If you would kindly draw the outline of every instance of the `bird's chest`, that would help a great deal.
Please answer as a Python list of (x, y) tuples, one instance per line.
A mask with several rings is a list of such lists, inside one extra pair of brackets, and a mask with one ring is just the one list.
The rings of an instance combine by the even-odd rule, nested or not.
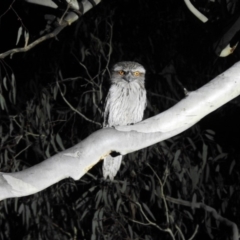
[(127, 125), (129, 124), (138, 122), (142, 120), (145, 107), (146, 103), (146, 90), (137, 85), (136, 86), (132, 85), (134, 86), (124, 87), (116, 87), (112, 89), (110, 89), (110, 103), (108, 123), (110, 126), (123, 125)]

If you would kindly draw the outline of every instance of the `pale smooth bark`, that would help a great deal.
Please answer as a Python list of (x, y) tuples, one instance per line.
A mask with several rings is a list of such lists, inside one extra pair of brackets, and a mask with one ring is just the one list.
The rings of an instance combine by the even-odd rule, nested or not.
[(17, 197), (28, 195), (38, 192), (59, 181), (65, 178), (70, 177), (77, 181), (80, 178), (91, 168), (106, 155), (113, 150), (119, 152), (123, 155), (149, 146), (169, 138), (178, 134), (189, 128), (205, 116), (220, 107), (240, 94), (240, 63), (236, 63), (235, 65), (202, 87), (195, 91), (189, 93), (189, 95), (171, 108), (166, 111), (146, 120), (134, 125), (111, 128), (106, 128), (96, 131), (84, 140), (71, 148), (57, 154), (39, 164), (20, 172), (12, 173), (0, 173), (0, 200), (8, 198)]
[(189, 1), (191, 0), (184, 0), (185, 3), (188, 8), (198, 19), (204, 23), (206, 23), (208, 20), (208, 18), (195, 8), (191, 2)]

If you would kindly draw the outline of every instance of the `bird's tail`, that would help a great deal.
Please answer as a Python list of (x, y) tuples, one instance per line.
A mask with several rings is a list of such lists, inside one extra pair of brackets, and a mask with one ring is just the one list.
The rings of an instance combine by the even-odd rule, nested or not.
[(113, 180), (117, 173), (120, 168), (120, 166), (122, 161), (122, 157), (124, 156), (120, 155), (115, 157), (113, 157), (110, 155), (109, 155), (104, 159), (103, 164), (103, 168), (102, 166), (103, 171), (103, 175), (106, 180), (109, 175), (110, 180)]

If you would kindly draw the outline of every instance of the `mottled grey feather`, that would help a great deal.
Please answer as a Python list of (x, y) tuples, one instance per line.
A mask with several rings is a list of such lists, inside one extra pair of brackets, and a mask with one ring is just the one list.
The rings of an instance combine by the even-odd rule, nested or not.
[[(135, 62), (121, 62), (114, 65), (112, 70), (111, 79), (111, 84), (106, 101), (104, 112), (104, 120), (103, 127), (111, 127), (120, 125), (124, 125), (133, 124), (138, 122), (142, 120), (147, 101), (146, 96), (146, 92), (144, 83), (145, 81), (145, 70), (143, 66)], [(109, 177), (112, 181), (120, 167), (122, 159), (122, 156), (113, 157), (107, 156), (104, 160), (103, 167), (103, 172), (104, 178)]]
[(103, 166), (103, 175), (106, 180), (109, 175), (110, 180), (113, 180), (115, 176), (120, 168), (121, 163), (123, 156), (121, 155), (115, 157), (111, 157), (111, 155), (109, 155), (104, 159)]

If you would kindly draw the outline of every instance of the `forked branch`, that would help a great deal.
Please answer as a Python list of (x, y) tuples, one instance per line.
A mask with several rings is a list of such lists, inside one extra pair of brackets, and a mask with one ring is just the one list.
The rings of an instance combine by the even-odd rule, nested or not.
[[(54, 23), (51, 24), (55, 25), (55, 29), (52, 32), (45, 35), (41, 37), (34, 41), (30, 44), (20, 48), (16, 48), (12, 49), (0, 54), (0, 59), (4, 59), (6, 57), (10, 55), (11, 56), (16, 53), (25, 52), (26, 52), (35, 47), (35, 46), (48, 39), (56, 37), (63, 29), (79, 19), (79, 17), (86, 13), (88, 11), (94, 6), (100, 3), (102, 1), (100, 0), (91, 0), (90, 2), (88, 1), (83, 1), (82, 4), (82, 12), (78, 11), (74, 11), (70, 9), (69, 11), (65, 12), (62, 18), (60, 19), (56, 19)], [(96, 3), (94, 4), (90, 3), (92, 2)]]

